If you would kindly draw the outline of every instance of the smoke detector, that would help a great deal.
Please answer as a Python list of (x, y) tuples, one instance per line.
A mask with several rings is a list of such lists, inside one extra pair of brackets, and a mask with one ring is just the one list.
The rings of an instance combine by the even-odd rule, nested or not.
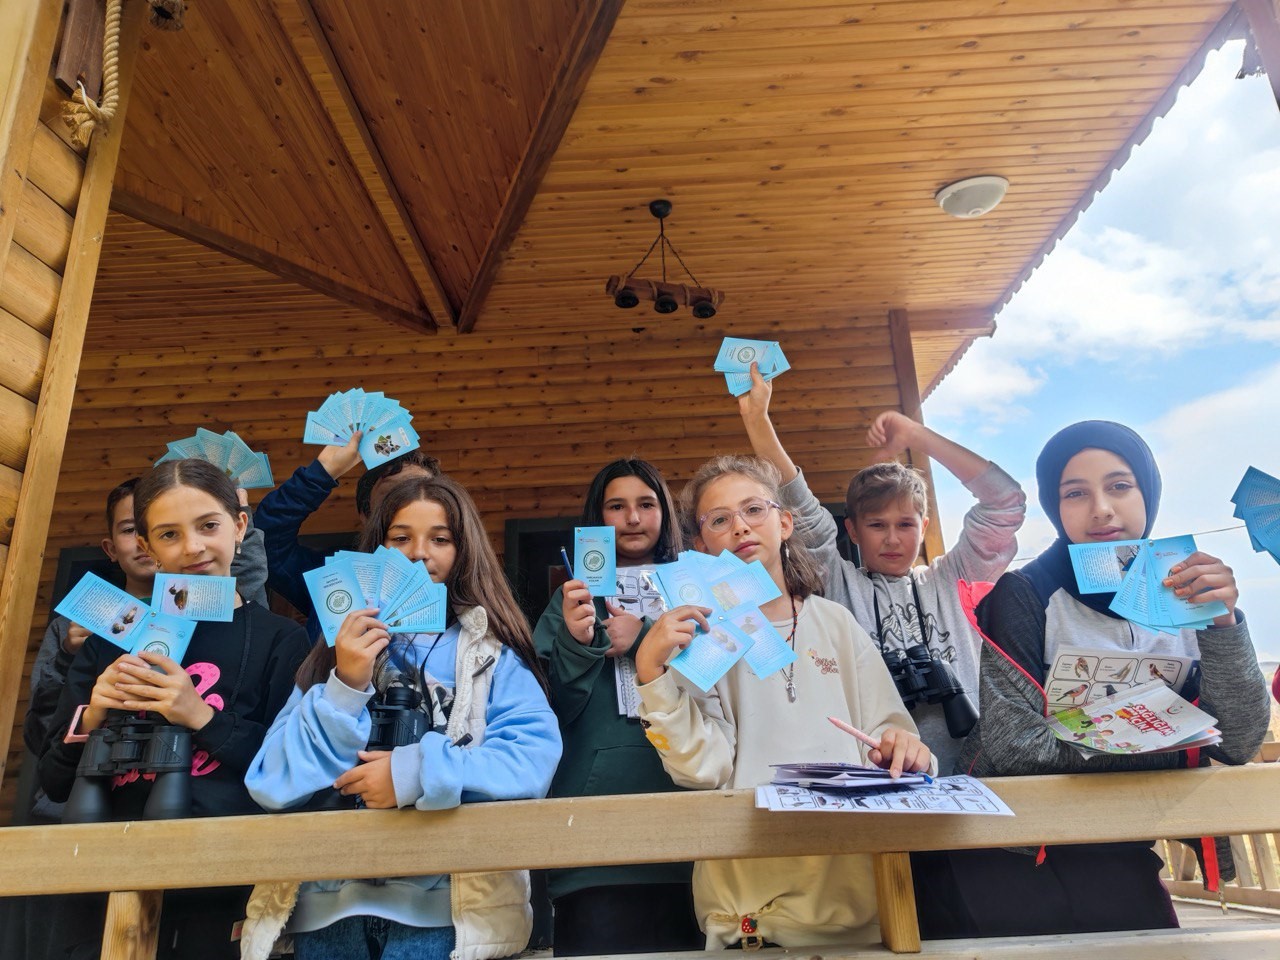
[(984, 175), (963, 179), (944, 186), (936, 193), (935, 198), (941, 208), (949, 215), (963, 219), (976, 218), (989, 212), (998, 205), (1005, 195), (1010, 182), (1006, 178), (996, 175)]

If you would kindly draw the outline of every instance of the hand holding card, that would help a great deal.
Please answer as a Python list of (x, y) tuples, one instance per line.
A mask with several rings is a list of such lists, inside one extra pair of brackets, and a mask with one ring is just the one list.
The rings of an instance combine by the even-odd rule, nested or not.
[(367, 393), (358, 387), (329, 396), (317, 411), (308, 414), (303, 439), (305, 443), (344, 448), (358, 431), (364, 433), (357, 447), (367, 468), (373, 468), (420, 446), (420, 437), (411, 425), (412, 415), (395, 400), (387, 398), (380, 392)]
[(252, 451), (234, 431), (218, 434), (200, 427), (194, 436), (167, 443), (168, 452), (158, 460), (156, 464), (179, 459), (203, 459), (222, 470), (239, 487), (247, 489), (272, 487), (274, 483), (269, 462), (266, 454)]

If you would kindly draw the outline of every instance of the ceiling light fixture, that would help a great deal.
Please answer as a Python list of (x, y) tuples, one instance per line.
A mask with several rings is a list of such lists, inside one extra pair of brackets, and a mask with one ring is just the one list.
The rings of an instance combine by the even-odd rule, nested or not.
[(976, 218), (989, 212), (999, 204), (1005, 195), (1010, 182), (1006, 178), (996, 175), (984, 175), (966, 178), (943, 186), (935, 195), (935, 199), (944, 211), (954, 217), (964, 219)]
[[(609, 277), (605, 286), (606, 292), (614, 298), (615, 305), (622, 309), (630, 309), (638, 305), (641, 299), (652, 301), (657, 314), (671, 314), (681, 305), (688, 306), (695, 319), (703, 320), (713, 318), (724, 299), (723, 291), (701, 286), (689, 269), (674, 246), (665, 236), (664, 223), (672, 208), (671, 202), (663, 198), (650, 201), (649, 212), (660, 221), (658, 235), (640, 260), (625, 277), (614, 275)], [(659, 248), (662, 270), (662, 280), (655, 280), (636, 277), (635, 273), (648, 259), (655, 247)], [(666, 255), (668, 248), (692, 281), (693, 285), (667, 282)]]

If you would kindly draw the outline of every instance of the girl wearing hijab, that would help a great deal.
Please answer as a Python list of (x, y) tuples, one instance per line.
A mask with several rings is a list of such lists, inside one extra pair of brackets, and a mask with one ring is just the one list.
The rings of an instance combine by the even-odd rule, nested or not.
[[(1088, 757), (1055, 738), (1043, 721), (1046, 711), (1045, 678), (1060, 646), (1187, 657), (1200, 661), (1179, 692), (1217, 718), (1223, 741), (1202, 753), (1226, 764), (1245, 764), (1256, 752), (1270, 721), (1267, 691), (1242, 613), (1235, 608), (1239, 593), (1231, 569), (1217, 558), (1198, 551), (1173, 568), (1164, 585), (1195, 604), (1221, 601), (1228, 610), (1207, 628), (1158, 632), (1119, 617), (1108, 609), (1115, 594), (1080, 594), (1070, 560), (1067, 544), (1138, 539), (1150, 536), (1161, 494), (1161, 478), (1148, 445), (1128, 427), (1100, 420), (1071, 424), (1050, 439), (1037, 461), (1038, 498), (1060, 536), (1039, 557), (1020, 569), (1005, 573), (977, 609), (977, 622), (986, 637), (980, 667), (981, 720), (962, 751), (960, 769), (977, 777), (1165, 769), (1197, 765), (1201, 759), (1181, 753)], [(1161, 861), (1146, 842), (1078, 845), (1035, 849), (974, 851), (956, 864), (957, 876), (978, 936), (1007, 936), (1178, 927), (1177, 918), (1159, 876)]]

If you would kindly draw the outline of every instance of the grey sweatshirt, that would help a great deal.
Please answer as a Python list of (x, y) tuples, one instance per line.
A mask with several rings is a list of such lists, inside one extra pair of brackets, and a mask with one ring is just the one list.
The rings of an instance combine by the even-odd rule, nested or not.
[[(998, 580), (1016, 553), (1016, 534), (1024, 519), (1026, 496), (1017, 482), (993, 463), (966, 486), (978, 501), (965, 516), (961, 534), (953, 548), (928, 566), (914, 567), (909, 577), (892, 577), (870, 572), (842, 558), (836, 548), (837, 526), (834, 517), (809, 490), (802, 471), (781, 489), (783, 506), (794, 514), (796, 533), (823, 569), (824, 596), (848, 608), (883, 653), (926, 642), (931, 653), (950, 664), (976, 709), (981, 637), (969, 624), (956, 587), (958, 579), (974, 582)], [(937, 757), (940, 771), (949, 772), (964, 741), (950, 737), (941, 703), (916, 705), (911, 713), (922, 738)], [(922, 609), (916, 610), (916, 592)]]

